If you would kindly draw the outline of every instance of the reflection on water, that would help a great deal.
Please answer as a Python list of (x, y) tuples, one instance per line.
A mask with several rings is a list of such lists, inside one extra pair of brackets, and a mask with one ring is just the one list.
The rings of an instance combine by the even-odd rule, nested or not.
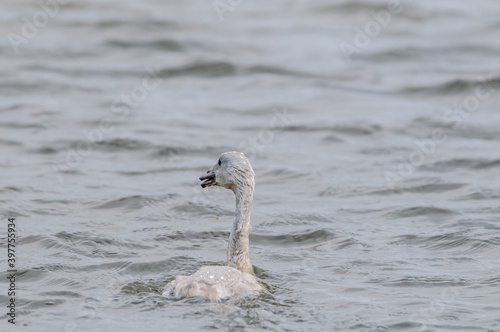
[[(465, 1), (417, 2), (403, 1), (394, 13), (386, 1), (320, 1), (231, 2), (223, 14), (211, 1), (70, 2), (51, 7), (28, 0), (6, 2), (0, 24), (5, 37), (0, 52), (7, 60), (0, 63), (1, 152), (0, 207), (2, 218), (16, 216), (19, 242), (18, 322), (30, 330), (49, 329), (69, 331), (136, 329), (171, 330), (337, 330), (497, 330), (500, 292), (499, 115), (500, 69), (498, 63), (499, 4), (492, 0), (474, 4)], [(234, 208), (233, 194), (219, 188), (201, 189), (198, 179), (223, 151), (243, 150), (250, 158), (256, 173), (256, 189), (252, 212), (251, 257), (258, 275), (270, 288), (266, 294), (213, 304), (199, 298), (171, 300), (160, 295), (164, 286), (178, 275), (189, 275), (202, 266), (223, 264)], [(353, 52), (346, 58), (346, 44)]]

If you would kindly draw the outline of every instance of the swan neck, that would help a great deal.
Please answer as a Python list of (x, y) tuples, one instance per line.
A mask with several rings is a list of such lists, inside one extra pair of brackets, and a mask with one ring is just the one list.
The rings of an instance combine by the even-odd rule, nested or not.
[(253, 197), (253, 191), (249, 191), (245, 192), (238, 193), (238, 191), (236, 195), (236, 208), (235, 219), (234, 223), (242, 226), (250, 224), (250, 209)]
[(253, 269), (250, 263), (249, 254), (249, 235), (251, 227), (250, 224), (250, 208), (253, 197), (253, 188), (246, 188), (247, 190), (235, 190), (236, 202), (236, 206), (235, 219), (234, 219), (229, 241), (227, 256), (227, 265), (244, 272), (253, 273)]

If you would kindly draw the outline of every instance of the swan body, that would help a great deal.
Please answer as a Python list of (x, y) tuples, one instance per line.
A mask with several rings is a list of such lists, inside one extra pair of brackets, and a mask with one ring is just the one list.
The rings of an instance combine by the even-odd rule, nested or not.
[(259, 279), (254, 276), (249, 256), (250, 207), (253, 198), (254, 184), (254, 172), (246, 156), (240, 152), (226, 152), (221, 155), (218, 161), (205, 175), (201, 176), (199, 180), (205, 180), (201, 185), (202, 187), (219, 186), (232, 190), (236, 198), (236, 211), (228, 244), (226, 266), (204, 266), (191, 276), (179, 276), (173, 281), (166, 285), (163, 295), (177, 298), (195, 296), (205, 297), (212, 301), (216, 302), (226, 298), (242, 294), (257, 294), (265, 289), (259, 282)]
[(227, 298), (242, 294), (256, 295), (263, 289), (254, 275), (246, 272), (242, 272), (234, 268), (226, 266), (204, 266), (191, 276), (179, 276), (172, 282), (166, 285), (163, 295), (176, 298), (183, 297), (200, 296), (205, 297), (214, 302)]

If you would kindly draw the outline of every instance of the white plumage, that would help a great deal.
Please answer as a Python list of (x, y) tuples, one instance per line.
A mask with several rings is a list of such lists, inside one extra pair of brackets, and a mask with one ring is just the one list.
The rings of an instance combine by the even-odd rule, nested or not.
[(218, 161), (200, 180), (205, 180), (202, 184), (203, 188), (216, 185), (232, 190), (236, 198), (236, 211), (227, 251), (226, 266), (204, 266), (191, 276), (179, 276), (173, 281), (166, 285), (163, 295), (180, 298), (180, 297), (201, 296), (215, 301), (242, 294), (257, 294), (264, 289), (257, 278), (253, 275), (253, 270), (249, 257), (250, 208), (253, 197), (254, 185), (254, 172), (246, 156), (240, 152), (226, 152), (221, 155)]

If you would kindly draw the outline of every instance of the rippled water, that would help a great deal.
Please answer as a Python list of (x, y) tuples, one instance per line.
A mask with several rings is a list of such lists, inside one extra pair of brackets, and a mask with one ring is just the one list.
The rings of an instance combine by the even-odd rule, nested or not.
[[(386, 1), (232, 1), (232, 8), (219, 16), (211, 1), (69, 1), (45, 20), (38, 1), (5, 1), (1, 14), (0, 147), (0, 212), (6, 232), (6, 218), (17, 217), (18, 323), (33, 331), (161, 330), (302, 331), (348, 330), (365, 331), (500, 331), (500, 61), (500, 4), (496, 1), (401, 1), (400, 7), (390, 9)], [(256, 298), (237, 298), (216, 305), (199, 298), (170, 300), (160, 295), (164, 285), (178, 275), (188, 275), (204, 265), (223, 264), (235, 200), (228, 190), (200, 187), (198, 177), (227, 150), (243, 150), (255, 168), (257, 185), (252, 212), (251, 258), (258, 276), (269, 285), (269, 292)], [(7, 303), (6, 269), (1, 272), (1, 303)], [(38, 26), (34, 32), (26, 26), (35, 19)], [(2, 311), (2, 328), (9, 326)], [(5, 251), (0, 264), (6, 267)]]

